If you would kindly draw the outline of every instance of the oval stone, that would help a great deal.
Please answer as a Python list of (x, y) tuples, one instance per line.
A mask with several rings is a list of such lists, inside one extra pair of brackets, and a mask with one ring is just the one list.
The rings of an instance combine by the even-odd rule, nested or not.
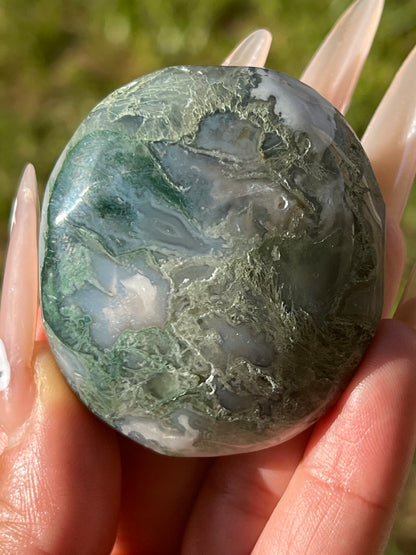
[(41, 294), (44, 323), (53, 352), (71, 388), (95, 414), (117, 430), (148, 447), (165, 454), (191, 456), (221, 455), (256, 450), (285, 441), (317, 420), (339, 396), (353, 374), (375, 332), (383, 305), (384, 205), (373, 171), (355, 134), (338, 111), (315, 91), (291, 77), (271, 70), (242, 67), (172, 67), (147, 75), (115, 91), (95, 108), (77, 130), (56, 165), (47, 186), (41, 224)]

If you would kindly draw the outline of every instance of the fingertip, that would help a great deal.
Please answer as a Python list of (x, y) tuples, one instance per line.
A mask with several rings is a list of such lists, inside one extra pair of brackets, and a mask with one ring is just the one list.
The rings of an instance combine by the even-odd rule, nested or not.
[[(363, 369), (360, 371), (370, 373), (374, 371), (380, 372), (384, 369), (388, 372), (392, 371), (392, 367), (397, 365), (402, 369), (408, 371), (410, 379), (414, 380), (416, 385), (416, 374), (413, 370), (413, 367), (416, 362), (416, 333), (410, 326), (403, 322), (386, 318), (381, 321), (375, 336), (365, 356), (361, 366)], [(397, 374), (398, 369), (395, 369), (394, 374)], [(359, 379), (360, 373), (357, 374)], [(377, 374), (373, 377), (377, 378)]]
[[(359, 437), (362, 432), (357, 428), (357, 424), (362, 425), (375, 422), (375, 415), (379, 415), (380, 409), (385, 409), (385, 413), (395, 417), (399, 415), (404, 418), (409, 409), (416, 414), (416, 334), (412, 328), (402, 322), (389, 319), (383, 319), (380, 324), (375, 336), (350, 383), (339, 400), (329, 412), (318, 423), (315, 430), (319, 439), (322, 434), (321, 428), (329, 428), (335, 424), (344, 426), (346, 422), (351, 422), (351, 430), (355, 429)], [(370, 419), (370, 412), (374, 413)]]
[(399, 498), (413, 456), (416, 433), (416, 334), (410, 327), (399, 321), (384, 320), (350, 385), (333, 408), (315, 426), (309, 445), (285, 493), (264, 530), (253, 553), (275, 552), (277, 546), (281, 552), (300, 553), (308, 552), (319, 553), (379, 553), (385, 547)]
[[(333, 408), (316, 426), (305, 456), (305, 464), (332, 476), (332, 480), (345, 489), (359, 494), (375, 505), (388, 508), (392, 498), (398, 495), (399, 485), (404, 479), (413, 454), (416, 436), (416, 333), (403, 322), (385, 319), (381, 322), (376, 335), (361, 364), (347, 389)], [(376, 472), (368, 476), (366, 470), (368, 464)]]

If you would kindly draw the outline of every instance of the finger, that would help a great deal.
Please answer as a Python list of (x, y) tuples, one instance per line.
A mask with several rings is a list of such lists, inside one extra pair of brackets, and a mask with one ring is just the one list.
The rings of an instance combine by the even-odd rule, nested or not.
[(222, 64), (224, 66), (242, 66), (263, 67), (266, 61), (270, 49), (272, 38), (271, 33), (264, 29), (260, 29), (251, 34), (238, 45)]
[[(403, 551), (403, 553), (412, 553), (415, 547), (414, 536), (414, 520), (416, 512), (416, 507), (415, 503), (416, 495), (416, 466), (414, 462), (408, 480), (406, 484), (395, 520), (394, 535), (397, 544)], [(414, 265), (409, 276), (396, 311), (393, 318), (402, 321), (416, 330), (416, 265)]]
[(302, 456), (309, 434), (306, 432), (277, 447), (247, 454), (221, 458), (214, 463), (207, 476), (196, 503), (186, 531), (182, 552), (187, 555), (226, 553), (230, 555), (251, 552), (261, 532), (286, 488)]
[(382, 322), (377, 335), (352, 383), (336, 405), (316, 426), (305, 454), (285, 493), (263, 532), (253, 553), (336, 553), (340, 555), (354, 553), (380, 553), (387, 541), (399, 493), (410, 465), (415, 444), (416, 428), (416, 337), (413, 331), (402, 323), (387, 320)]
[(378, 180), (390, 215), (396, 222), (400, 222), (416, 172), (416, 49), (415, 47), (400, 69), (374, 115), (362, 139), (363, 146), (369, 157)]
[[(33, 353), (38, 305), (37, 212), (36, 180), (33, 166), (28, 166), (23, 175), (12, 218), (10, 244), (7, 259), (0, 316), (1, 336), (4, 341), (2, 364), (2, 380), (3, 390), (0, 401), (2, 424), (8, 435), (0, 459), (0, 552), (13, 554), (41, 552), (46, 553), (92, 552), (99, 546), (108, 551), (114, 541), (119, 497), (119, 462), (116, 442), (111, 440), (108, 429), (91, 416), (70, 391), (60, 374), (46, 343), (38, 344), (41, 351)], [(9, 362), (10, 380), (4, 372)]]
[(162, 553), (166, 555), (179, 553), (184, 529), (207, 468), (212, 462), (206, 459), (167, 457), (150, 451), (126, 438), (119, 436), (122, 461), (122, 473), (123, 479), (122, 488), (120, 520), (113, 555), (123, 555), (127, 553), (136, 553), (140, 545), (139, 553)]
[(301, 80), (317, 90), (343, 113), (347, 110), (358, 79), (374, 38), (380, 19), (384, 4), (384, 0), (357, 0), (343, 15), (313, 58), (302, 76)]
[(119, 502), (120, 478), (119, 459), (115, 434), (88, 411), (68, 388), (47, 346), (44, 342), (35, 356), (35, 366), (38, 390), (38, 398), (31, 416), (22, 429), (21, 436), (7, 448), (0, 458), (0, 552), (9, 554), (34, 553), (75, 553), (80, 554), (109, 553), (115, 539)]
[(33, 379), (32, 361), (38, 301), (38, 278), (37, 243), (38, 210), (37, 187), (34, 166), (28, 165), (22, 177), (15, 203), (11, 220), (10, 241), (5, 270), (0, 312), (0, 425), (4, 432), (10, 436), (28, 417), (33, 405), (35, 389)]

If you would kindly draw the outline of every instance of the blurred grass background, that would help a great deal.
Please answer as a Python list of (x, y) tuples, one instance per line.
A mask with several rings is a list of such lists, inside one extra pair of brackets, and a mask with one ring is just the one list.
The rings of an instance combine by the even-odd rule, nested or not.
[[(241, 39), (256, 28), (266, 27), (273, 33), (274, 39), (267, 66), (298, 77), (322, 40), (337, 19), (349, 5), (349, 0), (192, 0), (0, 0), (0, 272), (4, 260), (9, 212), (20, 174), (28, 161), (34, 162), (42, 191), (55, 161), (77, 126), (95, 104), (114, 89), (141, 75), (169, 65), (182, 64), (219, 64)], [(382, 21), (347, 117), (360, 137), (399, 66), (416, 43), (416, 0), (387, 0)], [(416, 200), (413, 194), (402, 223), (408, 246), (408, 264), (416, 260)], [(392, 544), (388, 553), (401, 553)]]

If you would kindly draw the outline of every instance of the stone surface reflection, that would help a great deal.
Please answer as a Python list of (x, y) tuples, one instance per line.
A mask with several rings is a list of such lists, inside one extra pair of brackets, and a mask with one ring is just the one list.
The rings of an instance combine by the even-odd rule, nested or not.
[(218, 455), (255, 450), (286, 440), (315, 421), (339, 396), (367, 348), (379, 320), (383, 303), (384, 205), (373, 172), (357, 138), (341, 115), (315, 91), (286, 75), (264, 69), (221, 67), (173, 67), (148, 75), (116, 91), (96, 107), (78, 129), (57, 164), (50, 179), (43, 208), (41, 238), (41, 273), (43, 317), (52, 349), (71, 387), (94, 413), (121, 432), (159, 452), (180, 455)]

